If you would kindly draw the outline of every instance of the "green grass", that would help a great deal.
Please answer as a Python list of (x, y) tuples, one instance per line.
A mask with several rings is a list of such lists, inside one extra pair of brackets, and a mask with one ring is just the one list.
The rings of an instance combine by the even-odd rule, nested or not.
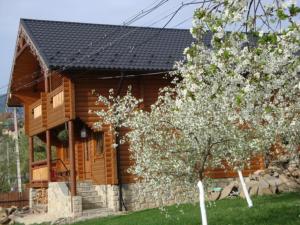
[[(229, 199), (216, 201), (214, 206), (207, 206), (208, 222), (209, 225), (300, 225), (300, 193), (290, 193), (278, 195), (258, 197), (254, 198), (254, 207), (250, 209), (248, 208), (245, 200), (241, 199)], [(94, 219), (82, 222), (76, 223), (78, 225), (158, 225), (199, 225), (200, 223), (199, 207), (195, 205), (187, 204), (179, 207), (172, 206), (168, 208), (170, 217), (168, 219), (159, 209), (153, 209), (136, 212), (125, 215), (105, 218)], [(184, 210), (183, 214), (179, 211)]]

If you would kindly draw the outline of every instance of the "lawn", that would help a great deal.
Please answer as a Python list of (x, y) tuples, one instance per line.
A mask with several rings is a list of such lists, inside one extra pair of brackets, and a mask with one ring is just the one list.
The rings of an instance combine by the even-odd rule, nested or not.
[[(245, 200), (239, 199), (229, 199), (217, 201), (216, 200), (215, 205), (207, 206), (208, 220), (208, 225), (296, 225), (300, 225), (300, 193), (289, 193), (278, 195), (257, 197), (253, 199), (254, 203), (254, 207), (250, 209), (248, 208)], [(127, 215), (97, 219), (76, 223), (82, 225), (199, 225), (199, 207), (194, 205), (186, 204), (187, 205), (182, 205), (178, 208), (174, 206), (169, 207), (168, 209), (170, 217), (166, 218), (165, 214), (161, 213), (158, 209), (152, 209), (131, 213)], [(180, 211), (184, 211), (183, 215)]]

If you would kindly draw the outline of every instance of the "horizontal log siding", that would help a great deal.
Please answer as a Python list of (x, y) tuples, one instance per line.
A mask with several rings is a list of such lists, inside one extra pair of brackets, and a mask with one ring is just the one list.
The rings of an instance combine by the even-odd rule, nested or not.
[[(116, 93), (119, 83), (119, 79), (111, 80), (84, 79), (79, 81), (79, 79), (74, 81), (75, 85), (75, 105), (76, 117), (80, 118), (84, 122), (91, 128), (93, 128), (94, 123), (98, 121), (99, 117), (94, 114), (88, 113), (91, 110), (98, 110), (104, 107), (100, 104), (96, 105), (97, 97), (93, 92), (93, 90), (102, 95), (108, 96), (109, 90), (113, 88)], [(102, 184), (102, 183), (113, 184), (117, 184), (116, 167), (116, 152), (112, 147), (113, 139), (108, 126), (102, 128), (103, 129), (105, 141), (105, 150), (102, 158), (97, 158), (93, 155), (94, 158), (92, 162), (92, 177), (95, 183)], [(132, 79), (125, 78), (121, 90), (121, 95), (125, 95), (129, 84), (132, 88), (132, 92), (136, 97), (145, 99), (142, 108), (150, 109), (150, 105), (157, 99), (159, 89), (169, 84), (170, 82), (160, 76), (150, 76), (152, 77), (130, 78)], [(126, 171), (134, 163), (130, 158), (130, 154), (127, 145), (122, 145), (120, 150), (121, 158), (120, 167), (121, 165), (121, 177), (123, 183), (130, 183), (134, 182), (134, 177)], [(102, 174), (106, 174), (105, 178)]]
[(33, 110), (37, 107), (42, 105), (42, 100), (40, 99), (34, 103), (30, 105), (29, 105), (28, 109), (27, 107), (24, 108), (28, 111), (24, 114), (26, 115), (25, 119), (27, 119), (28, 126), (27, 130), (29, 135), (32, 136), (41, 132), (45, 129), (42, 122), (43, 121), (43, 117), (42, 113), (39, 117), (34, 118)]
[[(75, 98), (76, 106), (75, 104), (76, 117), (80, 118), (85, 123), (91, 128), (93, 128), (94, 123), (98, 121), (99, 117), (92, 113), (89, 113), (89, 110), (98, 110), (104, 107), (100, 104), (96, 105), (97, 96), (93, 94), (93, 90), (102, 95), (107, 96), (110, 89), (116, 90), (119, 84), (119, 79), (111, 80), (99, 80), (90, 78), (92, 79), (82, 79), (75, 80)], [(110, 184), (117, 184), (116, 167), (116, 152), (112, 147), (113, 139), (108, 126), (102, 128), (105, 135), (105, 149), (103, 158), (94, 159), (92, 162), (92, 177), (95, 183), (101, 184), (105, 183)], [(150, 106), (155, 102), (158, 96), (159, 89), (169, 85), (170, 81), (160, 76), (149, 76), (151, 77), (143, 76), (145, 77), (127, 79), (126, 77), (122, 86), (121, 95), (127, 94), (126, 93), (128, 85), (132, 85), (132, 91), (135, 96), (143, 99), (142, 108), (146, 110), (150, 110)], [(120, 164), (121, 168), (121, 175), (122, 183), (132, 183), (136, 180), (132, 175), (127, 172), (128, 168), (134, 164), (130, 157), (130, 153), (128, 149), (128, 145), (121, 145), (120, 150), (120, 154), (121, 160)], [(207, 171), (207, 175), (213, 178), (224, 178), (235, 177), (236, 173), (229, 168), (227, 170), (221, 169), (212, 169)], [(262, 168), (263, 163), (262, 158), (252, 160), (250, 168), (245, 170), (243, 174), (247, 175), (251, 172)], [(102, 177), (106, 174), (105, 178)]]

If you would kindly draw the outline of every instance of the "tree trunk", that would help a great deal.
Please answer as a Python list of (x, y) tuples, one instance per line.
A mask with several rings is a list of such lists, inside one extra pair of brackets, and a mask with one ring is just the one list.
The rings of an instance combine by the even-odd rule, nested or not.
[(199, 189), (199, 199), (200, 209), (202, 225), (207, 225), (207, 219), (205, 205), (205, 195), (202, 181), (200, 179), (197, 185)]
[(238, 173), (240, 181), (242, 185), (243, 191), (248, 204), (249, 209), (250, 208), (253, 207), (253, 204), (251, 199), (247, 188), (242, 174), (241, 170), (238, 170)]

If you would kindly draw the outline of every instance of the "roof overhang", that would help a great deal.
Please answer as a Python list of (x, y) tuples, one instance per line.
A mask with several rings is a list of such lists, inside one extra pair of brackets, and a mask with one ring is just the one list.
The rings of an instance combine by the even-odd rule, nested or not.
[(25, 86), (34, 81), (36, 72), (42, 72), (43, 74), (48, 72), (48, 68), (46, 62), (40, 54), (34, 42), (26, 30), (22, 23), (20, 23), (16, 42), (14, 55), (11, 70), (10, 78), (7, 93), (7, 98), (6, 102), (8, 107), (22, 107), (27, 97), (21, 94), (21, 90), (26, 92), (29, 87)]

